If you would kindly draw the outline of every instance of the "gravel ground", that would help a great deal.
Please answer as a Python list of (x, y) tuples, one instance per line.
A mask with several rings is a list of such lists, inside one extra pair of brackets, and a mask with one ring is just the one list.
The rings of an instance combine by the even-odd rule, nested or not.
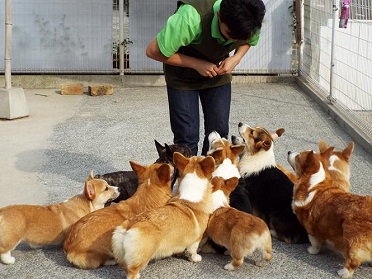
[[(0, 206), (16, 203), (45, 204), (59, 202), (82, 191), (84, 180), (92, 169), (96, 174), (122, 170), (130, 170), (129, 159), (145, 165), (152, 163), (157, 157), (154, 139), (162, 143), (172, 143), (172, 137), (169, 124), (165, 87), (139, 87), (137, 88), (116, 88), (112, 96), (92, 97), (86, 94), (78, 96), (63, 96), (54, 90), (25, 90), (31, 113), (30, 117), (11, 121), (0, 121), (0, 152), (4, 159), (0, 164), (2, 172), (0, 183)], [(352, 140), (332, 118), (294, 84), (234, 84), (233, 92), (230, 133), (237, 135), (237, 124), (242, 122), (255, 126), (262, 126), (272, 131), (282, 127), (287, 130), (276, 143), (275, 150), (277, 162), (289, 167), (285, 157), (288, 150), (297, 151), (308, 149), (316, 149), (320, 138), (341, 150)], [(249, 258), (236, 272), (227, 272), (222, 268), (229, 260), (229, 256), (217, 255), (204, 255), (201, 263), (192, 263), (181, 257), (173, 257), (152, 262), (142, 273), (142, 278), (315, 278), (338, 278), (336, 273), (343, 265), (343, 257), (325, 248), (319, 255), (309, 255), (306, 250), (307, 245), (289, 245), (273, 239), (273, 260), (265, 267), (256, 267)], [(34, 250), (21, 243), (12, 254), (16, 257), (16, 263), (11, 266), (0, 264), (0, 278), (124, 278), (125, 274), (119, 266), (105, 267), (94, 270), (80, 270), (70, 265), (60, 247), (46, 247)], [(357, 144), (351, 159), (351, 176), (352, 192), (365, 195), (372, 193), (371, 179), (372, 169), (372, 157)], [(356, 270), (353, 278), (372, 278), (372, 267), (366, 263)]]

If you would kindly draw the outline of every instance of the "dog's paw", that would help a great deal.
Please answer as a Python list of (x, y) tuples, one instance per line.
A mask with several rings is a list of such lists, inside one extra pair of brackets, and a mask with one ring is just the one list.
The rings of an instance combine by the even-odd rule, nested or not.
[(8, 252), (0, 255), (1, 262), (5, 264), (14, 264), (15, 262), (15, 257), (12, 257), (10, 253), (10, 251)]
[(190, 254), (189, 260), (193, 262), (200, 262), (202, 259), (201, 255), (197, 254), (192, 254), (191, 256)]
[(350, 272), (347, 268), (343, 267), (345, 268), (338, 270), (338, 272), (337, 272), (340, 277), (345, 278), (350, 278), (352, 277), (354, 272), (352, 271)]
[(231, 262), (230, 263), (224, 266), (225, 271), (226, 270), (233, 271), (237, 268), (233, 266)]
[(311, 247), (308, 247), (307, 251), (309, 252), (307, 253), (314, 255), (319, 253), (320, 251), (320, 247), (314, 246), (309, 246)]
[(113, 259), (108, 259), (104, 264), (104, 266), (110, 266), (117, 265), (118, 264), (117, 260)]
[(278, 238), (277, 232), (273, 229), (270, 229), (270, 233), (273, 238)]
[(255, 264), (256, 266), (261, 267), (266, 266), (269, 262), (270, 261), (262, 260), (258, 260), (260, 261), (256, 261)]

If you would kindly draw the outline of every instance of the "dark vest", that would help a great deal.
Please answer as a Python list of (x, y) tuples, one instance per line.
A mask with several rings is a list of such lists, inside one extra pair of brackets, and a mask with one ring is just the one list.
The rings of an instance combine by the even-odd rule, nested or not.
[[(183, 0), (177, 2), (177, 7), (184, 3), (192, 5), (197, 10), (201, 17), (202, 31), (202, 39), (200, 44), (184, 46), (180, 48), (178, 52), (190, 56), (206, 60), (216, 64), (228, 57), (230, 52), (234, 50), (241, 45), (246, 44), (246, 41), (236, 41), (226, 46), (222, 46), (218, 45), (217, 39), (213, 38), (211, 34), (211, 25), (214, 14), (213, 11), (213, 6), (216, 0)], [(190, 68), (173, 66), (171, 65), (163, 64), (166, 82), (169, 86), (179, 90), (192, 90), (210, 88), (227, 84), (231, 82), (232, 76), (228, 75), (217, 76), (213, 78), (205, 77), (201, 76), (196, 70)]]

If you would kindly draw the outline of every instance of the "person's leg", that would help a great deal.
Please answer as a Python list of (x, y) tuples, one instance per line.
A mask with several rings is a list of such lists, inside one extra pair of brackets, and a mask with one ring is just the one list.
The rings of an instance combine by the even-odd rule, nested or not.
[(174, 144), (182, 144), (188, 146), (191, 150), (192, 155), (197, 155), (198, 150), (199, 134), (200, 125), (199, 112), (199, 92), (190, 90), (177, 90), (168, 86), (167, 87), (168, 99), (170, 119), (171, 129), (174, 135)]
[(231, 105), (231, 83), (218, 87), (202, 90), (200, 97), (204, 115), (204, 125), (205, 131), (203, 144), (202, 155), (206, 155), (209, 148), (208, 136), (211, 132), (216, 131), (220, 134), (221, 137), (228, 139), (229, 129), (230, 103)]

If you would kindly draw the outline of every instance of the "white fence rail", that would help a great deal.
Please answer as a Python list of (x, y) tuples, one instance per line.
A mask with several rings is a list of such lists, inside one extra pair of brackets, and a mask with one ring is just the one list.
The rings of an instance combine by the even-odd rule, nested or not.
[[(341, 17), (341, 0), (334, 8), (332, 1), (320, 0), (313, 1), (303, 0), (303, 14), (304, 42), (299, 74), (309, 81), (336, 106), (343, 111), (347, 117), (372, 138), (372, 23), (371, 19), (372, 1), (352, 0), (350, 5), (349, 18), (346, 28), (339, 28), (339, 17), (336, 18), (337, 22), (335, 30), (333, 30), (333, 15), (335, 8)], [(332, 43), (333, 45), (333, 67), (331, 61)], [(334, 42), (332, 38), (332, 30), (334, 33)], [(333, 74), (331, 80), (331, 72), (333, 68)]]

